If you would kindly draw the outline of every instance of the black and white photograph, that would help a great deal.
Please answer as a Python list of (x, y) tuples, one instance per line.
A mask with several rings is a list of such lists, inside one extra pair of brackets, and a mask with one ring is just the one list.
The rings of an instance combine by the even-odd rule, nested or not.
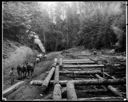
[(128, 13), (127, 9), (128, 3), (125, 1), (2, 1), (2, 11), (1, 15), (2, 21), (2, 80), (2, 101), (128, 101), (128, 79), (127, 52), (128, 48), (127, 41), (128, 37), (127, 32), (127, 13)]

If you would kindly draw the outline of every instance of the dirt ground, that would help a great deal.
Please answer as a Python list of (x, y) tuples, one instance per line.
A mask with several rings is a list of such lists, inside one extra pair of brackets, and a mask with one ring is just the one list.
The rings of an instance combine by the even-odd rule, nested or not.
[[(84, 54), (85, 56), (83, 57), (88, 57), (88, 55), (93, 59), (98, 59), (102, 56), (91, 56), (92, 53), (91, 51), (87, 50), (83, 50), (83, 48), (74, 48), (69, 50), (68, 49), (65, 53), (65, 51), (59, 52), (52, 52), (47, 54), (47, 59), (46, 59), (43, 61), (37, 64), (36, 64), (34, 72), (33, 77), (29, 79), (24, 79), (25, 83), (15, 91), (7, 96), (7, 100), (20, 101), (25, 101), (29, 100), (30, 101), (34, 99), (38, 99), (44, 97), (42, 96), (41, 95), (41, 87), (39, 86), (34, 86), (30, 85), (30, 81), (34, 79), (43, 80), (46, 76), (48, 74), (44, 73), (49, 70), (50, 70), (51, 67), (50, 66), (52, 65), (54, 58), (68, 58), (66, 59), (73, 58), (78, 58), (78, 53), (79, 54)], [(9, 69), (10, 71), (10, 66), (15, 65), (13, 66), (17, 66), (17, 64), (22, 63), (25, 59), (26, 55), (31, 54), (33, 54), (33, 52), (29, 49), (25, 47), (21, 47), (19, 48), (13, 53), (12, 54), (8, 60), (10, 61), (10, 63), (5, 65), (9, 65), (5, 67), (4, 65), (5, 70), (4, 68), (3, 70), (3, 74), (4, 80), (3, 89), (5, 89), (9, 87), (10, 87), (10, 82), (8, 74)], [(15, 83), (19, 81), (21, 81), (16, 79), (15, 78)], [(15, 71), (15, 77), (17, 77), (17, 73)], [(72, 54), (68, 55), (68, 53), (73, 53), (73, 56)], [(79, 58), (84, 58), (82, 57), (84, 56), (80, 57)]]

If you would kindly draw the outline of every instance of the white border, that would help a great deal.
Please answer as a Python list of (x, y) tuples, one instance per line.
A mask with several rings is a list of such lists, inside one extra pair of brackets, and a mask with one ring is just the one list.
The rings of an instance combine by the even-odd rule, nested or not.
[(127, 68), (128, 64), (128, 60), (127, 59), (128, 55), (127, 57), (128, 49), (128, 43), (127, 38), (128, 40), (127, 29), (128, 31), (127, 27), (127, 23), (128, 25), (127, 20), (127, 4), (128, 4), (126, 0), (126, 98), (128, 101), (128, 66)]
[[(127, 12), (128, 4), (128, 3), (126, 0), (126, 98), (128, 101), (128, 66), (127, 68), (128, 64), (128, 55), (127, 57), (128, 51), (128, 40), (127, 42), (128, 37), (127, 30), (128, 32), (127, 26), (128, 22), (127, 19), (128, 15), (127, 17), (128, 10)], [(2, 40), (1, 38), (2, 42), (2, 56), (3, 54), (3, 15), (1, 21), (2, 19)], [(2, 59), (2, 92), (3, 90), (3, 57)], [(2, 3), (2, 16), (3, 14), (3, 1)], [(3, 98), (3, 93), (2, 96)]]

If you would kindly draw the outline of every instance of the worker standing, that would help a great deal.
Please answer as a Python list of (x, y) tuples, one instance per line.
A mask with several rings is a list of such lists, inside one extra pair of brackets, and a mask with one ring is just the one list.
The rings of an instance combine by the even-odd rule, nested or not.
[(14, 68), (12, 67), (9, 73), (9, 74), (11, 81), (11, 86), (14, 82)]

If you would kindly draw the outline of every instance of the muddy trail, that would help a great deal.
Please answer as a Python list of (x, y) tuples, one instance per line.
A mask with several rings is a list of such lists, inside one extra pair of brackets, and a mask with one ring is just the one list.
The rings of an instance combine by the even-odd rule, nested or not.
[[(119, 84), (120, 80), (115, 82), (115, 81), (112, 83), (118, 83), (111, 86), (109, 84), (109, 89), (107, 85), (91, 84), (86, 84), (86, 87), (85, 85), (86, 81), (84, 84), (83, 80), (85, 80), (90, 81), (87, 83), (97, 83), (95, 79), (101, 79), (102, 81), (102, 78), (106, 79), (110, 79), (110, 81), (114, 79), (120, 79), (125, 78), (125, 72), (126, 66), (125, 62), (126, 60), (125, 55), (124, 53), (118, 54), (105, 53), (101, 53), (101, 51), (97, 51), (97, 53), (95, 56), (91, 51), (83, 49), (84, 48), (73, 48), (71, 49), (59, 52), (54, 52), (47, 54), (47, 59), (44, 60), (37, 64), (36, 64), (33, 76), (29, 79), (25, 79), (22, 81), (25, 81), (18, 89), (13, 91), (13, 92), (6, 96), (7, 100), (14, 100), (25, 101), (30, 100), (28, 101), (37, 100), (48, 100), (59, 99), (60, 98), (64, 100), (70, 99), (77, 100), (89, 100), (89, 98), (92, 100), (102, 99), (103, 100), (110, 100), (108, 99), (117, 100), (122, 100), (126, 95), (126, 91), (124, 81), (120, 81), (124, 84)], [(39, 83), (34, 85), (30, 84), (33, 80), (42, 81), (47, 77), (49, 73), (52, 69), (52, 67), (51, 67), (54, 62), (55, 57), (56, 58), (60, 60), (62, 59), (62, 64), (59, 69), (59, 83), (61, 84), (61, 88), (57, 86), (56, 86), (58, 91), (56, 92), (60, 92), (59, 89), (62, 91), (61, 96), (54, 94), (55, 83), (54, 80), (55, 72), (52, 76), (49, 84), (45, 91), (42, 91), (42, 87), (39, 81)], [(105, 65), (105, 63), (109, 63), (106, 68), (102, 68), (102, 66), (98, 66), (98, 68), (95, 68), (94, 65)], [(90, 62), (86, 64), (89, 65), (89, 63), (94, 66), (91, 68), (85, 68), (85, 63), (85, 62)], [(72, 80), (75, 80), (77, 84), (73, 84), (69, 82), (69, 85), (66, 84), (67, 82)], [(70, 89), (72, 93), (69, 92), (67, 88), (69, 88)], [(117, 92), (113, 92), (113, 86), (115, 91)], [(103, 72), (107, 73), (108, 74), (103, 74)], [(70, 87), (66, 87), (66, 85), (68, 86)]]

